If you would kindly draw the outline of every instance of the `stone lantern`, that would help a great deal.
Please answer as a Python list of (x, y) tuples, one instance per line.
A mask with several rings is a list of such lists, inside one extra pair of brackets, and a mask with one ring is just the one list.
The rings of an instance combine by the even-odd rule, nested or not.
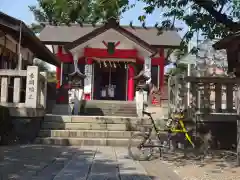
[(78, 68), (77, 63), (77, 61), (74, 61), (74, 63), (75, 71), (71, 73), (69, 75), (68, 74), (69, 84), (71, 88), (69, 94), (71, 94), (70, 97), (69, 102), (74, 104), (72, 114), (77, 115), (78, 115), (80, 111), (80, 107), (83, 95), (84, 81), (84, 80), (86, 76), (82, 73), (80, 71)]
[(138, 75), (133, 78), (137, 82), (136, 89), (135, 99), (136, 103), (137, 111), (137, 115), (140, 117), (142, 117), (143, 113), (142, 112), (147, 104), (148, 100), (148, 94), (149, 88), (146, 82), (151, 78), (149, 77), (147, 77), (144, 70), (142, 70)]
[(68, 75), (69, 83), (69, 85), (72, 87), (70, 88), (77, 89), (83, 89), (84, 85), (84, 80), (86, 76), (79, 71), (76, 71)]

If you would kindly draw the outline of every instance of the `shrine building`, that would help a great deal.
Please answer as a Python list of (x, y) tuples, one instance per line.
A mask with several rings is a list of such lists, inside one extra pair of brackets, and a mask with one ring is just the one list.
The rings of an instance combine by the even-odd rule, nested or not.
[(108, 22), (101, 26), (83, 25), (83, 27), (78, 25), (64, 26), (58, 26), (46, 25), (40, 34), (40, 39), (44, 44), (52, 46), (53, 52), (57, 55), (61, 62), (61, 67), (57, 67), (56, 71), (57, 75), (57, 88), (68, 83), (68, 75), (74, 71), (73, 59), (78, 60), (78, 65), (81, 72), (86, 75), (84, 82), (84, 98), (87, 100), (111, 100), (132, 101), (134, 100), (136, 84), (133, 78), (143, 67), (151, 76), (154, 84), (161, 89), (164, 83), (164, 67), (167, 63), (165, 60), (167, 52), (169, 48), (177, 48), (180, 46), (181, 38), (177, 31), (163, 31), (160, 34), (156, 28), (148, 28), (124, 26), (120, 26), (118, 22), (114, 19), (110, 19)]

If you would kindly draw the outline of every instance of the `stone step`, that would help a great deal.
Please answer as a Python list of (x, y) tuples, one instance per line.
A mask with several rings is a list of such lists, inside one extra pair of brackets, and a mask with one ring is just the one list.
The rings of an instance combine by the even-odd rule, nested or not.
[[(87, 105), (83, 108), (82, 109), (80, 113), (82, 115), (88, 115), (109, 116), (107, 115), (113, 116), (111, 115), (118, 116), (126, 116), (135, 117), (137, 116), (136, 111), (136, 107), (132, 105), (115, 105), (117, 106), (110, 104), (106, 105), (102, 104), (103, 105), (99, 104), (95, 105), (96, 104), (89, 104), (91, 105)], [(63, 115), (67, 115), (71, 114), (71, 113), (73, 106), (72, 104), (57, 104), (53, 107), (52, 112), (52, 114)]]
[(123, 101), (106, 101), (96, 100), (93, 100), (89, 101), (85, 101), (84, 106), (83, 104), (84, 110), (84, 114), (89, 115), (110, 115), (121, 116), (126, 115), (135, 117), (137, 116), (136, 111), (136, 104), (135, 102)]
[[(106, 138), (68, 138), (52, 137), (48, 137), (46, 138), (36, 138), (35, 143), (38, 144), (56, 145), (69, 146), (122, 146), (120, 147), (128, 146), (129, 142), (129, 139), (124, 139)], [(140, 140), (136, 140), (136, 144), (140, 142)]]
[(94, 116), (94, 115), (99, 116), (122, 116), (137, 117), (136, 109), (119, 110), (118, 111), (115, 107), (115, 109), (100, 109), (92, 108), (88, 108), (87, 110), (86, 108), (84, 112), (81, 112), (81, 115), (85, 115), (85, 116), (89, 115)]
[[(113, 131), (95, 130), (40, 130), (39, 135), (39, 137), (51, 137), (74, 138), (115, 138), (120, 139), (125, 138), (129, 138), (135, 133), (140, 131)], [(160, 131), (160, 133), (161, 137), (165, 137), (166, 133), (166, 131)], [(153, 136), (155, 136), (155, 135), (153, 132)]]
[(61, 130), (101, 130), (118, 131), (135, 131), (138, 127), (138, 125), (124, 124), (106, 124), (88, 123), (70, 123), (52, 122), (44, 122), (42, 125), (42, 129), (46, 129)]
[(74, 123), (87, 123), (112, 124), (151, 124), (151, 123), (150, 119), (146, 118), (130, 117), (109, 116), (70, 116), (58, 115), (46, 114), (44, 118), (44, 122), (55, 122)]
[(72, 138), (121, 138), (130, 138), (134, 132), (135, 131), (109, 131), (91, 130), (40, 130), (39, 135), (39, 137), (53, 137)]
[[(57, 145), (68, 146), (119, 146), (124, 147), (129, 145), (129, 138), (83, 138), (65, 137), (39, 137), (37, 138), (36, 138), (34, 143), (37, 144)], [(143, 139), (134, 139), (133, 141), (135, 145), (139, 145), (139, 142), (143, 141), (141, 140)], [(166, 133), (162, 135), (161, 142), (165, 141), (167, 138), (167, 137)], [(152, 138), (152, 142), (155, 143), (159, 143), (157, 139), (156, 138)]]

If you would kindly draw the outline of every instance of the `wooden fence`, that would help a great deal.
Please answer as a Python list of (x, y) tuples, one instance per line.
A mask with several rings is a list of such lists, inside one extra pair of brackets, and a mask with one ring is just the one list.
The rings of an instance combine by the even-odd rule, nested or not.
[[(220, 77), (194, 77), (190, 76), (188, 77), (180, 76), (176, 76), (169, 79), (169, 113), (175, 110), (180, 109), (187, 109), (191, 113), (197, 114), (212, 115), (217, 115), (221, 116), (223, 115), (232, 116), (236, 116), (237, 114), (235, 103), (237, 87), (238, 84), (240, 84), (240, 78)], [(221, 120), (236, 120), (236, 117), (232, 118), (229, 117), (228, 119), (224, 118)], [(190, 96), (190, 104), (187, 103), (188, 91)], [(186, 83), (190, 83), (190, 88), (189, 90)], [(219, 120), (219, 118), (215, 120)]]
[[(38, 114), (36, 110), (39, 109), (42, 113), (46, 106), (47, 81), (47, 76), (46, 72), (39, 72), (38, 66), (28, 66), (26, 70), (14, 70), (4, 69), (0, 70), (0, 84), (1, 88), (0, 93), (0, 105), (8, 107), (14, 110), (13, 116), (34, 116)], [(35, 113), (29, 114), (29, 111), (25, 111), (17, 112), (16, 109), (30, 109)]]
[[(237, 157), (238, 165), (240, 165), (240, 117), (239, 119), (240, 111), (240, 78), (220, 77), (192, 77), (177, 76), (173, 77), (170, 77), (168, 83), (169, 93), (169, 114), (176, 110), (181, 109), (187, 109), (190, 118), (196, 122), (200, 121), (204, 121), (211, 122), (209, 121), (220, 122), (228, 122), (233, 121), (237, 122), (237, 150)], [(190, 104), (187, 103), (187, 95), (189, 91), (190, 97)], [(187, 85), (188, 81), (190, 84), (190, 90)]]

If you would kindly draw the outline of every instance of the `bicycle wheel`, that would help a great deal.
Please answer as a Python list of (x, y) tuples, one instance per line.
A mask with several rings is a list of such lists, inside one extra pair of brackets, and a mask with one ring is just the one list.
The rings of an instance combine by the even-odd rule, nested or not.
[[(129, 141), (128, 150), (129, 155), (133, 160), (142, 161), (146, 161), (150, 159), (153, 154), (153, 147), (144, 147), (144, 145), (154, 146), (153, 145), (153, 144), (147, 133), (144, 133), (141, 132), (133, 134)], [(138, 151), (137, 152), (136, 154), (134, 150)]]

